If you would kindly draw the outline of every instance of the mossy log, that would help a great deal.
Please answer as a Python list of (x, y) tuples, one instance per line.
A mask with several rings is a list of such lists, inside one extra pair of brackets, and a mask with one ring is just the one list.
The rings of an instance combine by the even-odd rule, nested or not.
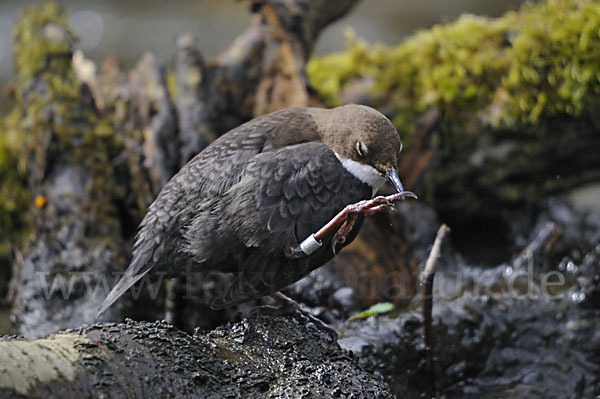
[[(417, 135), (419, 117), (433, 110), (441, 115), (432, 135), (420, 143), (422, 150), (417, 157), (428, 162), (417, 166), (422, 173), (408, 187), (433, 206), (453, 228), (455, 239), (466, 226), (477, 235), (485, 235), (493, 229), (477, 227), (495, 225), (499, 231), (506, 228), (505, 222), (524, 210), (533, 212), (543, 200), (573, 188), (600, 180), (600, 143), (598, 112), (600, 92), (600, 4), (583, 0), (558, 0), (532, 3), (496, 19), (466, 15), (453, 22), (417, 33), (395, 47), (372, 45), (351, 36), (346, 52), (313, 59), (307, 68), (310, 81), (320, 96), (330, 106), (351, 101), (366, 102), (388, 113), (407, 144), (408, 152)], [(401, 167), (401, 175), (414, 175), (414, 162)]]
[(266, 397), (295, 398), (300, 396), (323, 397), (393, 398), (383, 380), (363, 371), (350, 353), (343, 351), (328, 334), (286, 318), (257, 317), (202, 335), (189, 335), (165, 323), (129, 322), (122, 324), (96, 324), (62, 332), (43, 339), (31, 340), (0, 338), (0, 398), (50, 398), (112, 397), (143, 398), (153, 397), (172, 398), (207, 397)]

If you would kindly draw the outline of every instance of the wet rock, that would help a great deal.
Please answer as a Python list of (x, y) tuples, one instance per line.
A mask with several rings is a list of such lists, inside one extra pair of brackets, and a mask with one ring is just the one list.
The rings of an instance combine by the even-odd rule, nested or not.
[[(449, 397), (490, 398), (508, 394), (512, 397), (543, 398), (592, 397), (600, 393), (598, 336), (600, 311), (586, 311), (568, 299), (558, 304), (542, 299), (514, 299), (504, 295), (497, 299), (466, 294), (457, 299), (434, 305), (434, 329), (435, 355), (438, 367), (436, 376), (441, 393)], [(424, 393), (431, 392), (432, 384), (425, 360), (421, 337), (421, 320), (418, 312), (409, 312), (395, 318), (383, 318), (352, 322), (340, 331), (340, 345), (356, 354), (364, 368), (382, 373), (397, 397), (418, 398)]]
[[(469, 265), (448, 248), (435, 279), (433, 316), (434, 334), (435, 378), (440, 394), (449, 397), (474, 398), (518, 397), (539, 398), (596, 397), (600, 392), (600, 323), (598, 261), (600, 257), (597, 216), (590, 212), (582, 213), (563, 203), (554, 200), (549, 202), (521, 243), (523, 249), (515, 252), (512, 261), (491, 268)], [(374, 318), (349, 322), (339, 329), (340, 345), (356, 354), (365, 368), (382, 374), (396, 395), (405, 398), (418, 398), (425, 394), (432, 394), (434, 385), (427, 364), (421, 336), (421, 316), (418, 310), (420, 298), (415, 298), (410, 311), (391, 317)]]
[(316, 307), (321, 306), (325, 307), (329, 304), (331, 296), (339, 289), (344, 287), (342, 281), (334, 275), (330, 267), (326, 266), (316, 270), (301, 280), (289, 287), (286, 291), (294, 298), (310, 306)]
[(355, 291), (350, 287), (342, 287), (335, 291), (332, 298), (333, 302), (333, 305), (347, 312), (349, 312), (356, 309), (357, 300), (355, 295)]
[(598, 281), (600, 281), (600, 271), (598, 267), (600, 263), (600, 213), (590, 209), (577, 207), (569, 202), (556, 199), (549, 199), (546, 203), (542, 211), (528, 234), (520, 235), (519, 242), (533, 241), (536, 235), (540, 235), (549, 224), (554, 224), (557, 228), (557, 234), (541, 247), (539, 251), (526, 257), (527, 261), (538, 271), (543, 271), (547, 277), (553, 274), (560, 275), (565, 281), (562, 291), (571, 296), (572, 300), (597, 309), (600, 308), (600, 301), (598, 297)]
[[(45, 363), (62, 361), (60, 369), (50, 378), (39, 379), (30, 384), (0, 384), (0, 397), (116, 397), (244, 397), (267, 398), (328, 397), (393, 398), (382, 379), (364, 371), (350, 353), (342, 350), (329, 335), (309, 325), (299, 324), (295, 319), (258, 317), (204, 334), (188, 335), (165, 323), (129, 322), (122, 324), (97, 324), (63, 332), (44, 340), (16, 341), (9, 339), (0, 340), (0, 345), (4, 350), (0, 356), (18, 346), (23, 358), (31, 361), (17, 371), (25, 376), (38, 375), (43, 366), (39, 351), (45, 352)], [(18, 358), (8, 358), (2, 360), (2, 365), (12, 369), (11, 362), (19, 362)]]

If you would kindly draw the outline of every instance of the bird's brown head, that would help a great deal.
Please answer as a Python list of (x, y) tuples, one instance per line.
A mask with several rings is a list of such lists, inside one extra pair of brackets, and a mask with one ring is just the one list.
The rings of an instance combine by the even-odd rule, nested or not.
[(398, 133), (388, 118), (374, 109), (366, 106), (352, 104), (318, 112), (313, 115), (317, 123), (322, 141), (330, 147), (340, 159), (353, 161), (358, 164), (346, 161), (346, 165), (364, 165), (372, 167), (382, 180), (387, 179), (400, 192), (405, 191), (397, 174), (398, 156), (402, 148), (402, 144)]

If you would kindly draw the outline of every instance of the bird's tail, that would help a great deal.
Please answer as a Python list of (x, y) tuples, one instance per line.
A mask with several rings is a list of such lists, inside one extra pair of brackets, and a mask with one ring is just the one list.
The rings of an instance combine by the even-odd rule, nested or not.
[(96, 315), (96, 318), (100, 317), (104, 312), (132, 286), (140, 279), (148, 273), (151, 269), (151, 267), (145, 268), (145, 270), (140, 271), (137, 273), (133, 273), (127, 274), (131, 270), (136, 270), (130, 267), (125, 273), (118, 283), (111, 291), (106, 298), (103, 303)]

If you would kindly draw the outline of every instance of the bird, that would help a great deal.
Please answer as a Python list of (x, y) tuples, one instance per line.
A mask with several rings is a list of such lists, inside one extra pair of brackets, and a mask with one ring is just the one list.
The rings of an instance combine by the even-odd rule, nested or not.
[(125, 292), (150, 271), (163, 273), (171, 277), (183, 272), (190, 264), (193, 271), (215, 271), (232, 275), (232, 282), (219, 294), (209, 300), (211, 309), (220, 309), (276, 293), (329, 261), (356, 237), (366, 215), (378, 212), (390, 205), (390, 199), (376, 195), (388, 180), (400, 194), (395, 199), (417, 196), (404, 190), (396, 169), (402, 145), (399, 134), (389, 119), (378, 111), (368, 106), (349, 104), (330, 109), (309, 107), (284, 109), (255, 118), (229, 131), (210, 144), (179, 170), (163, 188), (149, 207), (135, 237), (130, 264), (121, 278), (108, 295), (99, 310), (97, 317), (103, 313)]

